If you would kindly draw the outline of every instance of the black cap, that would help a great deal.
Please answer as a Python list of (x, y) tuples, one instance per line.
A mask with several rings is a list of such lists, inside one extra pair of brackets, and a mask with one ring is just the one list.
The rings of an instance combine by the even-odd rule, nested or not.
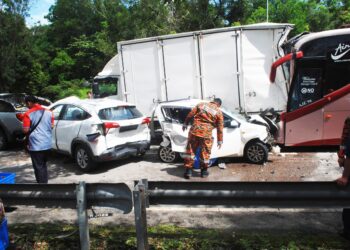
[(221, 106), (222, 104), (222, 100), (219, 98), (214, 98), (214, 100), (213, 101), (217, 103), (217, 104)]
[(38, 100), (35, 96), (31, 95), (26, 95), (24, 101), (25, 99), (26, 104), (28, 102), (37, 103), (38, 101)]

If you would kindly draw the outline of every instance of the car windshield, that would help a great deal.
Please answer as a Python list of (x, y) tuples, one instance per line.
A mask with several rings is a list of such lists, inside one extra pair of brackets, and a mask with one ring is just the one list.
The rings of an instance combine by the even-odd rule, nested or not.
[(105, 120), (125, 120), (139, 118), (143, 116), (136, 108), (135, 106), (119, 106), (117, 107), (113, 107), (102, 109), (98, 112), (98, 115), (100, 119)]
[(221, 106), (222, 111), (230, 116), (239, 120), (246, 121), (247, 121), (247, 118), (244, 116), (238, 113), (236, 113), (223, 106)]
[(23, 94), (3, 94), (1, 95), (0, 96), (0, 100), (3, 100), (8, 102), (14, 105), (15, 108), (18, 109), (26, 108), (26, 106), (24, 100), (25, 95)]

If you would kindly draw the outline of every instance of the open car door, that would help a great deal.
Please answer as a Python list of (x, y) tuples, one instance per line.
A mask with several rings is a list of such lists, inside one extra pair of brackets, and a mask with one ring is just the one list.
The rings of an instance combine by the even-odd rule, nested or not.
[(187, 115), (191, 111), (191, 107), (164, 106), (156, 108), (156, 115), (159, 121), (164, 135), (170, 139), (172, 151), (180, 153), (185, 153), (188, 137), (188, 133), (190, 126), (188, 126), (188, 129), (183, 132), (182, 127)]

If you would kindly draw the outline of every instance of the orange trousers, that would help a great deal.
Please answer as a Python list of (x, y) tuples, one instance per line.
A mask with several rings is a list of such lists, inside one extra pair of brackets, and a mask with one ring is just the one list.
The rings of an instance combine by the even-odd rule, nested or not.
[(184, 159), (184, 164), (185, 168), (192, 168), (193, 166), (196, 152), (199, 147), (201, 148), (200, 153), (200, 168), (203, 169), (207, 169), (209, 163), (211, 151), (213, 143), (213, 139), (211, 138), (204, 138), (195, 136), (190, 133), (189, 134), (188, 142), (187, 144), (186, 151), (186, 155)]

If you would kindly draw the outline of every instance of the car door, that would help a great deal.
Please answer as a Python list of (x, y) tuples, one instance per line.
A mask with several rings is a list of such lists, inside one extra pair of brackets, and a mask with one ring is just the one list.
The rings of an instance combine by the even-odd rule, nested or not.
[(63, 151), (70, 152), (71, 148), (71, 144), (73, 140), (78, 136), (82, 122), (84, 110), (74, 105), (68, 104), (63, 110), (60, 119), (55, 128), (56, 140), (57, 149)]
[(9, 103), (5, 101), (0, 100), (0, 131), (2, 128), (3, 132), (7, 135), (3, 135), (4, 137), (3, 141), (7, 136), (10, 140), (11, 141), (15, 141), (16, 134), (18, 136), (19, 136), (23, 134), (22, 129), (22, 124), (18, 117), (17, 118), (17, 113), (21, 113), (16, 111), (12, 104)]
[(217, 131), (215, 128), (213, 131), (213, 136), (214, 138), (212, 150), (211, 154), (211, 158), (227, 157), (232, 156), (240, 156), (240, 155), (242, 151), (242, 144), (240, 128), (240, 123), (235, 119), (224, 112), (223, 113), (224, 118), (223, 139), (223, 143), (220, 149), (218, 149), (217, 144)]
[(162, 129), (165, 136), (169, 138), (171, 142), (171, 146), (173, 151), (183, 153), (186, 151), (186, 147), (188, 138), (188, 130), (183, 131), (182, 128), (185, 119), (187, 115), (191, 110), (191, 107), (164, 106), (156, 108), (156, 116), (157, 116)]
[(57, 148), (56, 137), (56, 129), (58, 124), (60, 120), (60, 115), (63, 109), (64, 105), (62, 104), (55, 106), (50, 109), (52, 111), (54, 118), (54, 125), (52, 133), (52, 142), (51, 144), (53, 149), (59, 149)]

